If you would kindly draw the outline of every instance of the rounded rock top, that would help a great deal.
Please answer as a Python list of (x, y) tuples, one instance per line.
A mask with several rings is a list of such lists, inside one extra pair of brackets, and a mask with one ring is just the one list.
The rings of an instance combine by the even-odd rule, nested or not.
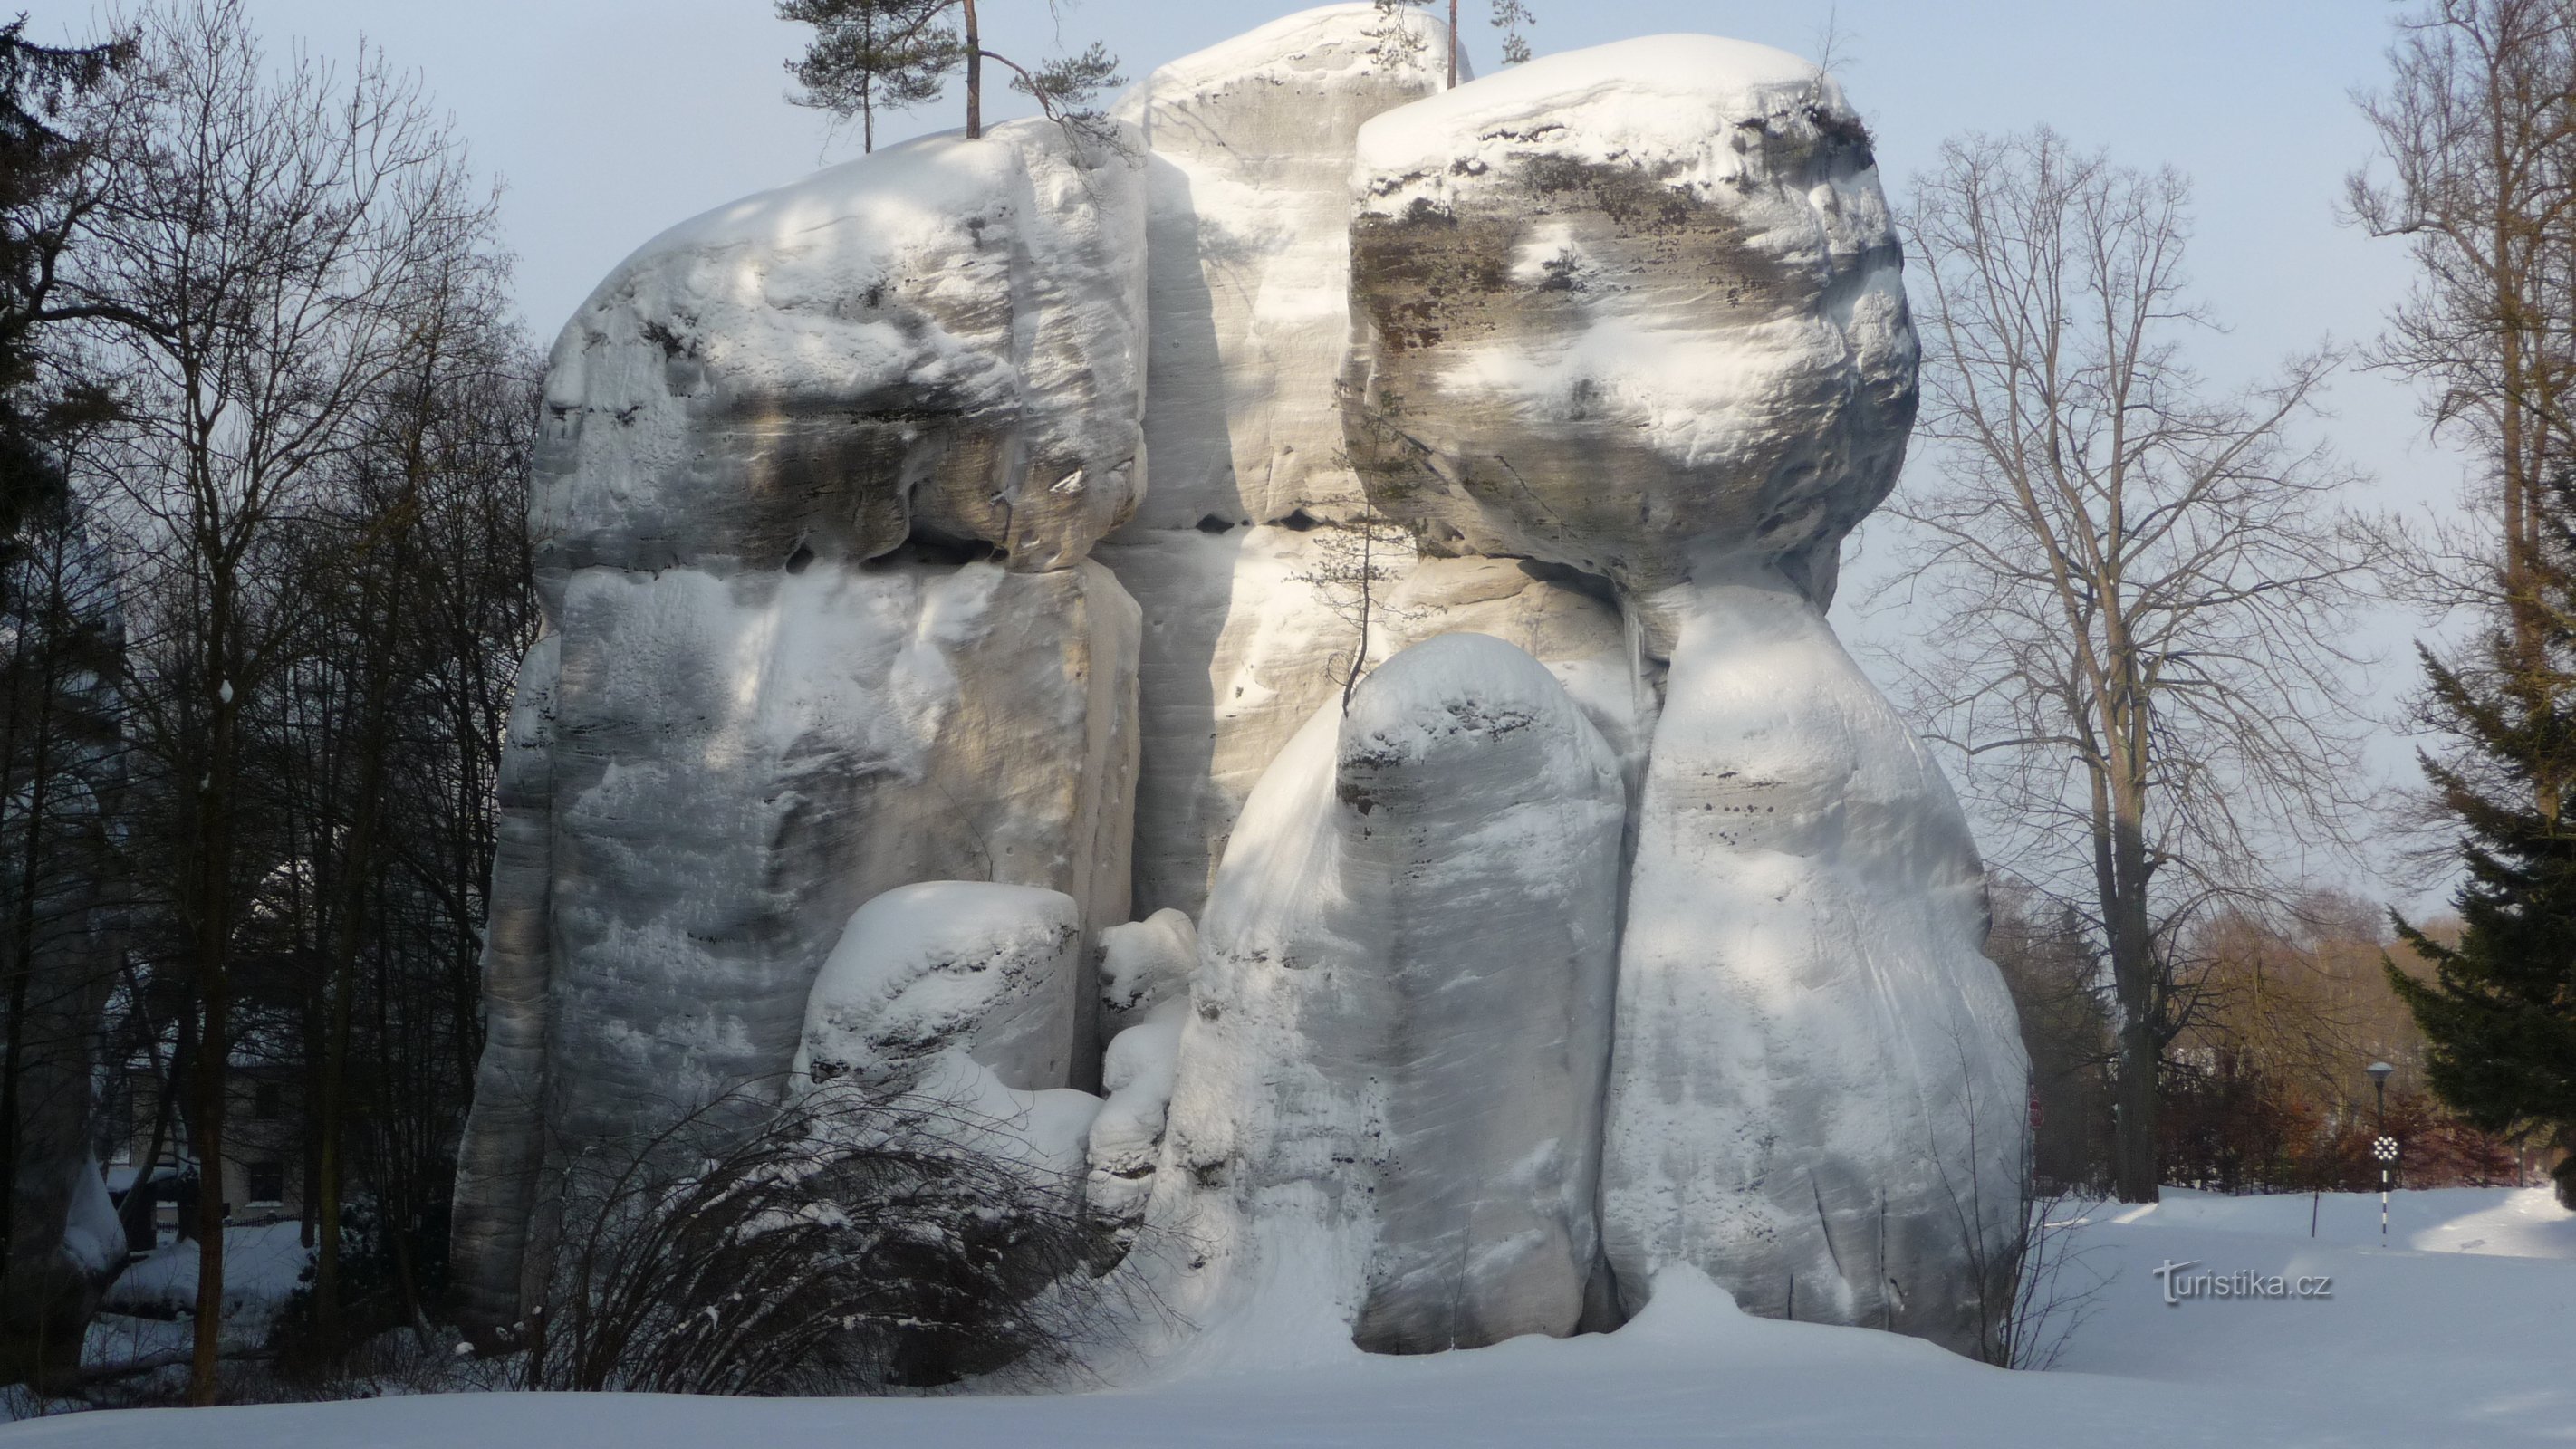
[(1669, 34), (1644, 37), (1542, 57), (1374, 118), (1359, 133), (1354, 183), (1363, 199), (1410, 175), (1473, 175), (1473, 156), (1485, 147), (1560, 153), (1577, 159), (1637, 163), (1692, 159), (1725, 146), (1725, 135), (1737, 122), (1789, 109), (1813, 107), (1822, 119), (1857, 123), (1835, 79), (1804, 58), (1766, 45), (1702, 34)]

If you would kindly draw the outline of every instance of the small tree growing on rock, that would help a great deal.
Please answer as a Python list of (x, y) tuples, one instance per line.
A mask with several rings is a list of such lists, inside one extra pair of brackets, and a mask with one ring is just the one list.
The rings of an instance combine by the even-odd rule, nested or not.
[(1122, 83), (1115, 59), (1096, 41), (1079, 53), (1030, 67), (984, 46), (977, 0), (776, 0), (778, 18), (814, 26), (816, 33), (802, 57), (787, 66), (803, 89), (794, 102), (861, 120), (866, 147), (874, 149), (873, 117), (878, 106), (899, 109), (938, 99), (951, 75), (963, 68), (966, 93), (966, 135), (969, 140), (982, 137), (983, 61), (990, 60), (1013, 72), (1012, 88), (1035, 98), (1044, 116), (1078, 135), (1108, 140), (1109, 124), (1091, 102), (1104, 90)]

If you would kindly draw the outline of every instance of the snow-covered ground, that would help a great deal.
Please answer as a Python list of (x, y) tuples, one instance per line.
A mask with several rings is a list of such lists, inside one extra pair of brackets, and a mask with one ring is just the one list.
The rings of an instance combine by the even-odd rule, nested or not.
[[(227, 1228), (224, 1280), (227, 1318), (270, 1312), (293, 1291), (312, 1254), (302, 1243), (300, 1222), (290, 1221)], [(105, 1302), (109, 1311), (161, 1317), (184, 1316), (192, 1312), (198, 1288), (199, 1244), (183, 1239), (166, 1245), (126, 1269), (111, 1286)]]
[[(2459, 1190), (2399, 1194), (2389, 1249), (2379, 1248), (2376, 1197), (2330, 1194), (2314, 1206), (2308, 1197), (2237, 1199), (2176, 1192), (2155, 1209), (2097, 1209), (2074, 1237), (2087, 1266), (2109, 1279), (2054, 1372), (2006, 1373), (1882, 1332), (1750, 1319), (1706, 1284), (1668, 1277), (1647, 1314), (1616, 1335), (1561, 1341), (1525, 1339), (1471, 1352), (1205, 1379), (1153, 1389), (1046, 1398), (760, 1401), (607, 1396), (462, 1395), (301, 1406), (83, 1414), (0, 1429), (0, 1444), (58, 1449), (153, 1449), (178, 1439), (208, 1449), (662, 1449), (739, 1443), (858, 1443), (968, 1449), (1200, 1446), (1548, 1446), (1972, 1444), (1988, 1449), (2066, 1446), (2566, 1444), (2576, 1431), (2576, 1221), (2539, 1190)], [(2332, 1278), (2330, 1295), (2303, 1299), (2193, 1299), (2168, 1307), (2156, 1269), (2168, 1261), (2219, 1274)]]

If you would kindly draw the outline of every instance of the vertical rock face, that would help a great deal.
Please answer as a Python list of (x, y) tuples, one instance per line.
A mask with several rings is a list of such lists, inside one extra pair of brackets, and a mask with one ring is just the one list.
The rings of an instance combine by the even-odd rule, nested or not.
[(1981, 948), (1986, 927), (1983, 872), (1960, 811), (1938, 771), (1795, 589), (1774, 573), (1750, 570), (1685, 586), (1660, 603), (1680, 621), (1667, 698), (1653, 737), (1622, 944), (1602, 1200), (1610, 1258), (1629, 1311), (1641, 1306), (1658, 1269), (1687, 1262), (1729, 1289), (1749, 1312), (1897, 1329), (1973, 1353), (1983, 1331), (1977, 1301), (2018, 1230), (2027, 1070), (2013, 1004)]
[(1374, 5), (1348, 3), (1300, 13), (1156, 69), (1117, 108), (1147, 142), (1147, 305), (1153, 324), (1145, 430), (1154, 469), (1151, 495), (1102, 555), (1136, 593), (1145, 617), (1144, 754), (1138, 818), (1138, 905), (1198, 911), (1236, 813), (1277, 750), (1335, 687), (1331, 676), (1353, 633), (1323, 586), (1317, 521), (1347, 518), (1362, 507), (1360, 487), (1344, 462), (1335, 389), (1349, 325), (1348, 175), (1358, 128), (1372, 116), (1437, 91), (1446, 30), (1408, 12), (1397, 29), (1422, 45), (1392, 44)]
[(1877, 183), (1867, 134), (1832, 82), (1786, 53), (1711, 37), (1658, 36), (1545, 58), (1373, 120), (1358, 137), (1353, 305), (1367, 328), (1352, 368), (1347, 440), (1374, 502), (1419, 529), (1431, 549), (1540, 558), (1612, 579), (1636, 597), (1687, 577), (1701, 553), (1746, 553), (1772, 560), (1821, 604), (1829, 595), (1839, 540), (1893, 485), (1915, 406), (1916, 349), (1901, 290), (1901, 252)]
[(1333, 705), (1315, 715), (1261, 783), (1243, 816), (1211, 900), (1156, 1193), (1156, 1214), (1203, 1246), (1182, 1296), (1213, 1321), (1313, 1324), (1379, 1351), (1424, 1352), (1576, 1327), (1597, 1262), (1593, 1201), (1609, 1012), (1622, 789), (1614, 755), (1545, 667), (1503, 641), (1458, 633), (1404, 651), (1361, 684), (1346, 717)]
[(1031, 122), (900, 146), (673, 228), (620, 266), (564, 332), (549, 369), (532, 524), (547, 633), (523, 683), (487, 967), (495, 1030), (461, 1167), (456, 1253), (469, 1321), (491, 1327), (517, 1315), (545, 1154), (605, 1150), (677, 1111), (743, 1087), (774, 1091), (789, 1069), (811, 986), (853, 910), (883, 892), (925, 880), (990, 881), (1063, 893), (1085, 938), (1052, 962), (1057, 1012), (1028, 1090), (1091, 1079), (1089, 936), (1128, 917), (1138, 617), (1133, 601), (1087, 550), (1131, 510), (1141, 485), (1142, 207), (1139, 173), (1110, 154), (1076, 154), (1056, 127)]
[(909, 564), (726, 580), (685, 568), (653, 576), (598, 568), (575, 574), (566, 594), (555, 750), (549, 1130), (568, 1141), (606, 1141), (634, 1122), (639, 1103), (695, 1101), (784, 1072), (814, 975), (860, 903), (915, 880), (978, 879), (1064, 891), (1095, 925), (1125, 915), (1119, 873), (1129, 757), (1122, 699), (1099, 697), (1132, 673), (1133, 605), (1098, 566), (1021, 575), (984, 562), (961, 567)]
[(520, 1315), (525, 1247), (543, 1158), (548, 1022), (551, 1013), (552, 775), (561, 637), (549, 634), (536, 641), (520, 665), (498, 776), (493, 871), (482, 963), (486, 1038), (459, 1152), (452, 1214), (457, 1310), (462, 1320), (477, 1327), (511, 1323)]

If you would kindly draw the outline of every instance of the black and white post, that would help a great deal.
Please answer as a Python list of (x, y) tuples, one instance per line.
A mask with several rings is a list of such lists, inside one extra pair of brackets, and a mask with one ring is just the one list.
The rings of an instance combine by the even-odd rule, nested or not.
[(2398, 1155), (2398, 1142), (2385, 1133), (2385, 1083), (2394, 1070), (2393, 1065), (2379, 1060), (2364, 1070), (2373, 1080), (2376, 1098), (2376, 1135), (2372, 1153), (2381, 1165), (2382, 1181), (2380, 1225), (2383, 1247), (2387, 1244), (2389, 1233), (2389, 1202), (2393, 1165)]

